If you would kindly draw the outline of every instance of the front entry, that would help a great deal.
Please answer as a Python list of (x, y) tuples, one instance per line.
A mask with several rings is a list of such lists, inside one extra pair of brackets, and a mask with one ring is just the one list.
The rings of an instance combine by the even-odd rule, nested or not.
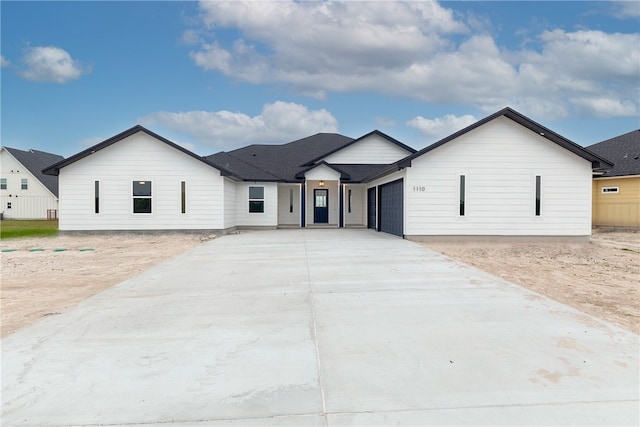
[(314, 223), (328, 223), (328, 189), (314, 189)]

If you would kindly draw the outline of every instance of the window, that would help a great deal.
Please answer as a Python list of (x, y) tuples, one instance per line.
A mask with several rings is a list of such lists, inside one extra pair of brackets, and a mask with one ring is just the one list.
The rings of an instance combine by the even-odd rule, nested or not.
[(535, 216), (540, 216), (541, 214), (541, 176), (537, 175), (536, 174), (535, 181)]
[(100, 205), (99, 196), (100, 198), (99, 191), (99, 181), (97, 180), (95, 181), (94, 182), (94, 211), (95, 213), (99, 213), (100, 209)]
[(12, 208), (12, 204), (11, 202), (7, 202), (7, 209), (11, 209)]
[(0, 189), (7, 189), (7, 179), (5, 178), (1, 178), (0, 181)]
[(264, 187), (249, 187), (249, 213), (264, 213)]
[(27, 178), (22, 178), (21, 181), (21, 190), (27, 190), (28, 188), (28, 182)]
[(352, 191), (350, 188), (348, 191), (348, 213), (351, 213), (352, 211)]
[(152, 190), (151, 181), (133, 181), (133, 213), (152, 213)]
[(603, 187), (601, 191), (603, 193), (618, 193), (619, 191), (619, 187)]
[(289, 212), (292, 213), (293, 213), (293, 189), (290, 189), (289, 196)]
[(186, 213), (186, 183), (185, 181), (181, 181), (181, 213), (184, 214)]
[(464, 175), (460, 175), (459, 186), (459, 215), (461, 216), (465, 216), (465, 210), (466, 188), (466, 176)]

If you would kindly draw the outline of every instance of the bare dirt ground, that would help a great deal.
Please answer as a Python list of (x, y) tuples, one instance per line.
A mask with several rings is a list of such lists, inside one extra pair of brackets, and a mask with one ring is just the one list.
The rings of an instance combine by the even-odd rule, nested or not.
[(183, 252), (212, 237), (205, 235), (171, 233), (167, 234), (64, 235), (52, 237), (12, 239), (0, 241), (0, 250), (16, 249), (13, 252), (1, 252), (1, 285), (0, 289), (1, 333), (3, 337), (46, 316), (54, 315), (75, 305), (83, 300), (143, 271), (160, 262)]
[[(192, 248), (214, 236), (179, 234), (146, 235), (142, 234), (119, 234), (115, 235), (66, 235), (54, 237), (4, 240), (0, 242), (0, 250), (15, 249), (15, 252), (1, 252), (1, 333), (3, 337), (46, 316), (57, 314), (98, 293), (160, 262)], [(427, 246), (449, 256), (595, 316), (616, 324), (636, 333), (640, 333), (640, 230), (633, 232), (611, 232), (595, 230), (590, 243), (578, 244), (556, 243), (436, 243)]]
[(541, 294), (591, 315), (608, 321), (636, 333), (640, 333), (640, 230), (618, 231), (595, 229), (589, 243), (580, 244), (554, 243), (424, 243), (428, 247), (453, 258)]

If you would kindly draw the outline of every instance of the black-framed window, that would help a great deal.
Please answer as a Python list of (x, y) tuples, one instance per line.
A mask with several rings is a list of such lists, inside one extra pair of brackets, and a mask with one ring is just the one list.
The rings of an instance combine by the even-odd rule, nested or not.
[(459, 180), (459, 215), (461, 216), (465, 216), (466, 194), (466, 176), (464, 175), (460, 175)]
[(100, 192), (99, 190), (100, 184), (98, 180), (94, 181), (94, 212), (99, 214), (100, 210)]
[(133, 181), (133, 213), (146, 213), (144, 214), (152, 213), (152, 182), (147, 180), (143, 181), (141, 180), (139, 181)]
[(0, 181), (0, 189), (7, 189), (7, 178), (1, 178)]
[(349, 189), (348, 192), (348, 213), (351, 213), (352, 211), (352, 189)]
[(536, 175), (535, 180), (535, 216), (541, 216), (541, 177), (540, 175)]
[(184, 214), (186, 213), (186, 183), (185, 181), (181, 181), (181, 213)]
[(293, 192), (294, 192), (293, 188), (291, 188), (289, 194), (289, 212), (292, 213), (293, 213), (293, 202), (294, 196)]
[(28, 188), (28, 179), (26, 178), (22, 178), (21, 181), (21, 190), (27, 190)]
[(261, 187), (255, 186), (249, 186), (249, 213), (264, 213), (264, 187), (260, 186)]

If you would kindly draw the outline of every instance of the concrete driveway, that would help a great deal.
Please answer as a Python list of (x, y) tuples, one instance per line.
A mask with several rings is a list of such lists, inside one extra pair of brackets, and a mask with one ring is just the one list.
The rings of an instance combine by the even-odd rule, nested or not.
[(229, 235), (204, 244), (89, 299), (65, 313), (47, 318), (2, 340), (2, 425), (159, 425), (166, 426), (243, 425), (329, 425), (639, 425), (639, 336), (449, 259), (414, 243), (370, 230), (276, 230)]

